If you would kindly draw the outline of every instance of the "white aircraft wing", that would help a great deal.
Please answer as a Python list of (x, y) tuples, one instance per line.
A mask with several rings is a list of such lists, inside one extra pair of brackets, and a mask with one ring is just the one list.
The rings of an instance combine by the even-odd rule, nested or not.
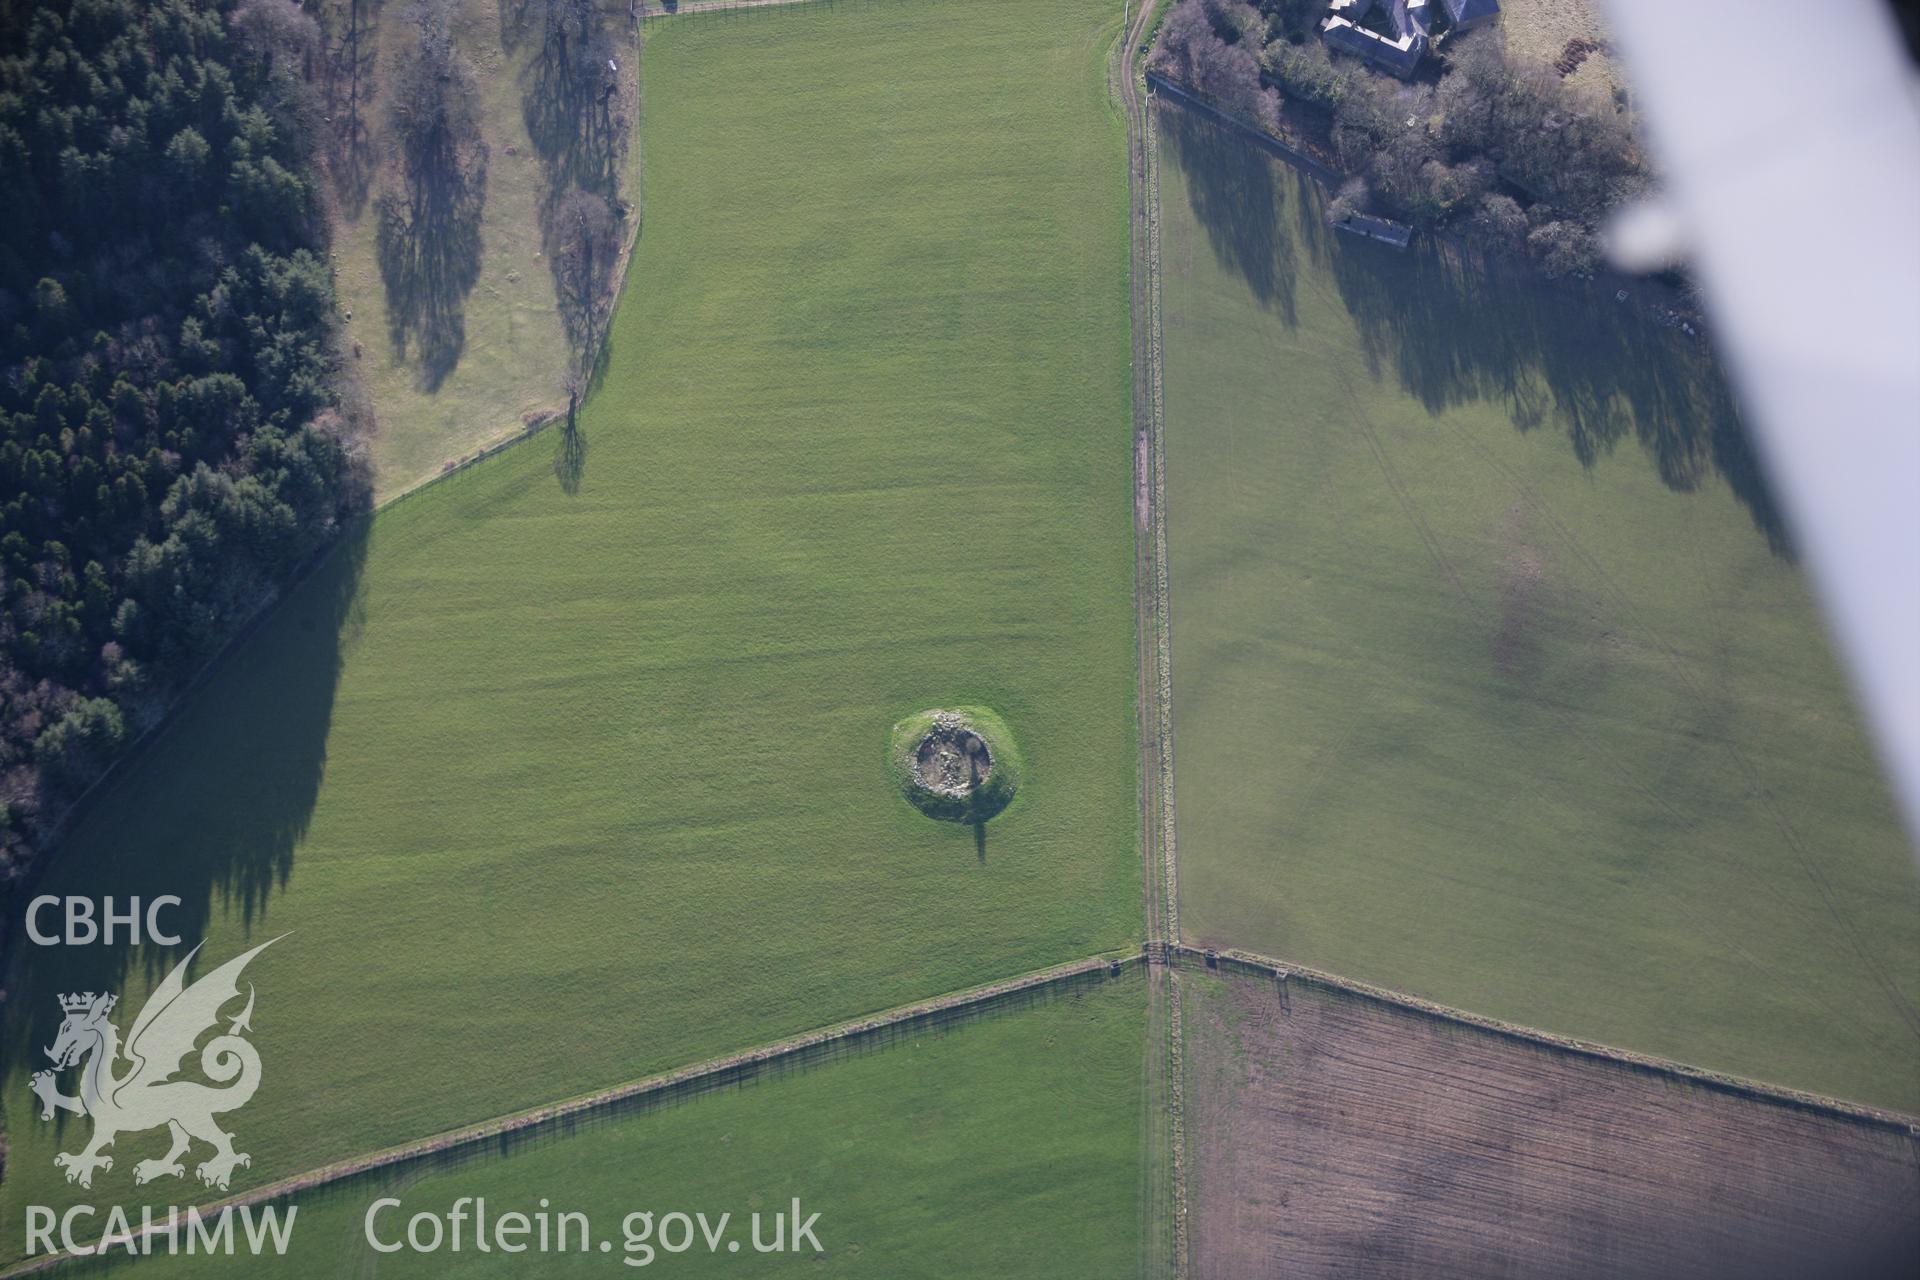
[(1615, 34), (1666, 189), (1659, 214), (1627, 219), (1619, 230), (1671, 227), (1702, 285), (1718, 342), (1877, 741), (1912, 837), (1920, 831), (1920, 102), (1914, 72), (1884, 0), (1608, 0)]

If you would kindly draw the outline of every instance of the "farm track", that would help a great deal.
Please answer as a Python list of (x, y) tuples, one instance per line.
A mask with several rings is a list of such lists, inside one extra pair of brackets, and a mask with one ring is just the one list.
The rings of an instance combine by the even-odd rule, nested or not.
[(1164, 1207), (1171, 1219), (1171, 1239), (1163, 1243), (1149, 1232), (1148, 1275), (1167, 1273), (1179, 1280), (1190, 1272), (1190, 1248), (1184, 1092), (1186, 1085), (1181, 997), (1171, 961), (1178, 934), (1164, 470), (1164, 425), (1159, 204), (1157, 151), (1140, 46), (1161, 6), (1158, 0), (1137, 0), (1112, 59), (1112, 75), (1128, 124), (1135, 487), (1137, 693), (1139, 717), (1144, 920), (1149, 972), (1150, 1029), (1148, 1097), (1160, 1107), (1165, 1122), (1148, 1125), (1149, 1215)]
[(1174, 848), (1173, 770), (1164, 475), (1165, 457), (1157, 160), (1152, 117), (1132, 55), (1157, 6), (1148, 3), (1136, 16), (1117, 56), (1116, 80), (1128, 118), (1133, 270), (1132, 277), (1135, 419), (1136, 622), (1139, 658), (1139, 714), (1142, 746), (1143, 844), (1146, 856), (1144, 894), (1148, 940), (1175, 941), (1179, 935)]

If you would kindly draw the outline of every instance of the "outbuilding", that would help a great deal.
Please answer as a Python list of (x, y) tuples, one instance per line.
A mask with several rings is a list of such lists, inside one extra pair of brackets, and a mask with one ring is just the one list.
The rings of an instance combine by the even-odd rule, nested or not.
[(1365, 214), (1354, 214), (1333, 223), (1337, 230), (1386, 244), (1403, 251), (1409, 246), (1413, 228), (1406, 224)]

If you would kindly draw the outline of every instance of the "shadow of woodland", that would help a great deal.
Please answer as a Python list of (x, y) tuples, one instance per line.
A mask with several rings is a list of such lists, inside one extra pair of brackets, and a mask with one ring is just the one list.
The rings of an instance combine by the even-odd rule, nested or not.
[(1546, 283), (1525, 265), (1427, 241), (1403, 255), (1365, 241), (1339, 247), (1331, 259), (1337, 289), (1358, 327), (1370, 368), (1378, 375), (1390, 365), (1402, 388), (1434, 413), (1471, 401), (1502, 401), (1518, 431), (1561, 430), (1582, 466), (1589, 467), (1624, 441), (1636, 441), (1670, 490), (1692, 493), (1716, 474), (1725, 481), (1775, 555), (1791, 558), (1791, 539), (1730, 389), (1709, 349), (1685, 341), (1585, 282)]
[[(1175, 161), (1185, 176), (1194, 210), (1220, 263), (1240, 276), (1268, 308), (1295, 324), (1293, 299), (1300, 251), (1328, 271), (1356, 327), (1373, 376), (1393, 378), (1432, 413), (1479, 400), (1503, 403), (1517, 431), (1562, 430), (1580, 464), (1589, 468), (1628, 439), (1640, 445), (1669, 489), (1690, 493), (1716, 475), (1726, 482), (1775, 556), (1792, 558), (1792, 542), (1732, 393), (1710, 349), (1658, 326), (1639, 309), (1584, 281), (1548, 281), (1527, 261), (1418, 238), (1407, 252), (1334, 233), (1324, 224), (1324, 193), (1312, 178), (1176, 103), (1162, 117)], [(1291, 205), (1298, 235), (1290, 235), (1281, 223), (1282, 205)]]
[(1245, 281), (1262, 308), (1279, 315), (1290, 328), (1297, 323), (1295, 241), (1282, 223), (1282, 202), (1273, 170), (1274, 161), (1254, 146), (1189, 109), (1179, 108), (1162, 112), (1162, 129), (1187, 180), (1189, 199), (1218, 261)]
[(464, 344), (464, 305), (482, 270), (481, 222), (486, 184), (486, 147), (476, 139), (462, 148), (447, 138), (402, 158), (400, 191), (384, 191), (377, 201), (376, 254), (386, 293), (389, 333), (396, 359), (404, 359), (410, 346), (418, 359), (422, 388), (434, 392), (458, 363)]
[[(216, 914), (238, 914), (249, 937), (260, 940), (273, 894), (285, 888), (316, 802), (325, 770), (327, 739), (343, 652), (360, 625), (357, 593), (370, 535), (366, 524), (347, 535), (188, 699), (159, 740), (142, 748), (77, 825), (64, 857), (51, 866), (36, 893), (147, 900), (172, 893), (183, 901), (163, 914), (159, 923), (182, 938), (182, 946), (132, 948), (120, 937), (112, 945), (39, 946), (15, 928), (6, 960), (5, 1034), (0, 1039), (0, 1080), (46, 1066), (41, 1049), (52, 1042), (62, 1017), (57, 995), (80, 991), (122, 993), (136, 964), (151, 985), (204, 938)], [(0, 1101), (6, 1122), (39, 1124), (37, 1104), (22, 1090)], [(232, 957), (222, 953), (195, 959), (197, 973)]]

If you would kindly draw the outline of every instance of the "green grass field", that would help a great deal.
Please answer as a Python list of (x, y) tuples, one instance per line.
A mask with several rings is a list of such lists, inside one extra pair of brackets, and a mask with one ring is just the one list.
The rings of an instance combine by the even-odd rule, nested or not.
[(1405, 256), (1328, 232), (1312, 191), (1262, 154), (1167, 107), (1162, 122), (1171, 600), (1182, 928), (1192, 939), (1243, 946), (1525, 1023), (1851, 1099), (1920, 1109), (1920, 885), (1806, 585), (1794, 563), (1774, 553), (1723, 402), (1698, 352), (1605, 295), (1494, 276), (1419, 248)]
[[(46, 877), (47, 893), (180, 895), (211, 962), (290, 930), (252, 969), (265, 1084), (236, 1126), (255, 1181), (845, 1018), (1140, 940), (1131, 586), (1124, 125), (1108, 98), (1103, 63), (1121, 16), (1106, 0), (920, 0), (892, 5), (789, 8), (748, 19), (684, 18), (650, 29), (645, 54), (647, 220), (613, 330), (610, 367), (584, 414), (585, 462), (563, 487), (554, 431), (395, 505), (280, 609), (93, 810)], [(50, 1159), (84, 1137), (37, 1121), (24, 1081), (58, 1022), (58, 991), (115, 989), (135, 1009), (169, 952), (25, 948), (10, 958), (4, 1099), (10, 1153), (0, 1218), (79, 1195), (132, 1194), (130, 1164), (160, 1137), (129, 1138), (90, 1194), (64, 1186)], [(885, 759), (890, 726), (915, 709), (955, 704), (993, 707), (1017, 734), (1026, 765), (1018, 798), (983, 831), (924, 819), (898, 794)]]
[[(893, 1277), (971, 1275), (1108, 1280), (1140, 1273), (1139, 1195), (1145, 983), (1138, 970), (1092, 991), (1009, 1012), (646, 1114), (598, 1124), (505, 1157), (489, 1156), (449, 1169), (403, 1170), (297, 1198), (292, 1248), (285, 1259), (156, 1257), (141, 1263), (136, 1275), (352, 1277), (368, 1274), (493, 1276), (621, 1274), (627, 1256), (667, 1274), (699, 1276), (854, 1274)], [(553, 1209), (586, 1213), (596, 1244), (588, 1254), (482, 1255), (473, 1249), (470, 1223), (462, 1252), (378, 1254), (366, 1243), (363, 1222), (368, 1206), (384, 1195), (403, 1200), (375, 1220), (383, 1243), (397, 1239), (415, 1212), (445, 1213), (459, 1197), (485, 1197), (490, 1217), (517, 1210), (532, 1215), (544, 1195)], [(682, 1253), (626, 1251), (623, 1223), (635, 1211), (705, 1213), (712, 1226), (724, 1212), (740, 1251), (711, 1253), (696, 1227), (694, 1248)], [(822, 1248), (771, 1256), (752, 1251), (751, 1213), (785, 1211), (798, 1197)], [(613, 1240), (611, 1256), (596, 1251), (602, 1238)]]

